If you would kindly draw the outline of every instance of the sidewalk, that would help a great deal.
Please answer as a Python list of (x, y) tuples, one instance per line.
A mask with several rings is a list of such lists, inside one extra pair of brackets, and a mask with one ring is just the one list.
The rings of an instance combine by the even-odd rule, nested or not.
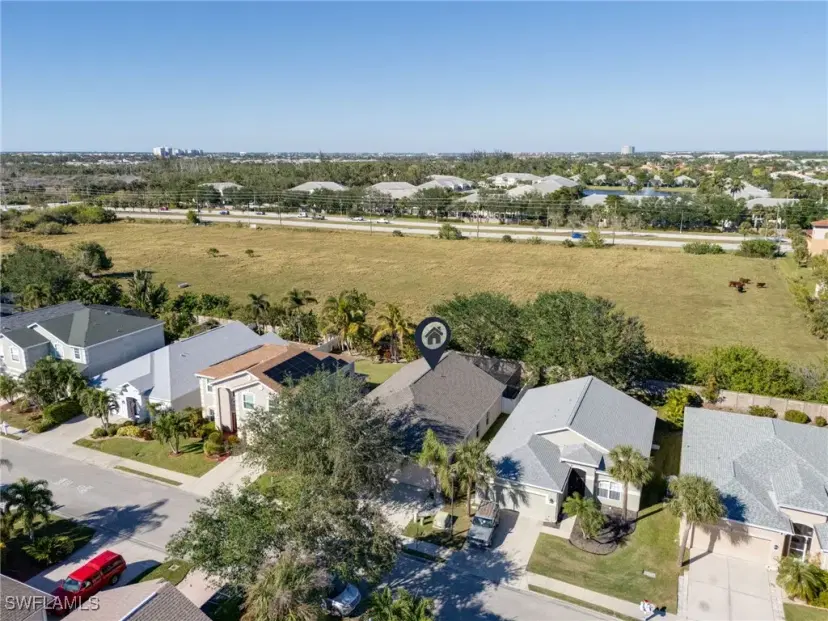
[(245, 464), (242, 455), (233, 455), (203, 475), (199, 478), (191, 477), (181, 486), (182, 490), (201, 496), (207, 496), (224, 483), (234, 487), (243, 483), (245, 479), (249, 478), (251, 482), (256, 480), (262, 472)]
[[(642, 618), (642, 613), (637, 604), (599, 593), (574, 585), (530, 572), (526, 572), (528, 584), (546, 589), (592, 604), (598, 605), (633, 618)], [(658, 616), (653, 619), (665, 619), (674, 621), (681, 618), (671, 613), (667, 613), (663, 616)]]

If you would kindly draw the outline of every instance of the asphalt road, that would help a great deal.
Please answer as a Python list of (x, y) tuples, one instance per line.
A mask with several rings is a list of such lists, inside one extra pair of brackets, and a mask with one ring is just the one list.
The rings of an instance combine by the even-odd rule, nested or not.
[(421, 596), (433, 598), (437, 606), (439, 621), (497, 621), (501, 620), (528, 621), (549, 621), (553, 620), (582, 621), (607, 620), (606, 616), (539, 595), (499, 585), (468, 574), (458, 572), (448, 564), (422, 562), (402, 555), (387, 582), (391, 588), (403, 587)]
[(145, 480), (48, 452), (9, 439), (0, 439), (3, 458), (11, 461), (11, 470), (4, 467), (0, 470), (0, 483), (7, 484), (22, 477), (47, 480), (57, 502), (60, 506), (58, 513), (85, 521), (99, 532), (98, 539), (102, 548), (110, 541), (128, 539), (140, 545), (162, 551), (170, 537), (186, 524), (190, 513), (197, 508), (197, 497), (169, 486)]
[[(378, 225), (367, 222), (360, 222), (327, 220), (323, 221), (283, 217), (280, 221), (277, 217), (263, 216), (212, 215), (203, 213), (199, 216), (202, 221), (231, 223), (240, 222), (244, 224), (271, 225), (334, 230), (344, 230), (388, 234), (397, 228), (407, 235), (435, 235), (435, 228), (427, 223), (396, 222), (389, 225)], [(675, 239), (680, 234), (674, 233), (670, 239), (635, 237), (617, 237), (615, 243), (621, 245), (680, 248), (691, 239), (699, 239), (699, 237)], [(560, 242), (570, 238), (570, 234), (562, 232), (552, 233), (543, 228), (527, 230), (523, 227), (523, 233), (509, 233), (515, 240), (524, 240), (537, 236), (547, 241)], [(117, 213), (119, 218), (184, 220), (187, 215), (174, 212), (151, 213), (135, 211)], [(487, 231), (482, 226), (478, 237), (485, 238), (500, 239), (505, 229), (499, 228), (497, 232)], [(737, 250), (740, 244), (735, 242), (724, 242), (714, 236), (710, 236), (726, 250)], [(479, 233), (469, 230), (469, 225), (463, 225), (464, 233), (470, 237), (477, 237)], [(790, 251), (790, 244), (784, 243), (780, 246), (782, 251)], [(604, 230), (603, 234), (606, 240), (608, 236)]]

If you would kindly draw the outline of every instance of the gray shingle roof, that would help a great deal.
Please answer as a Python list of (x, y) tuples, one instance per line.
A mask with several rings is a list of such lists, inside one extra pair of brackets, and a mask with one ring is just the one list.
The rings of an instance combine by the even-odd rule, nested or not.
[(730, 519), (785, 532), (791, 532), (790, 520), (779, 508), (797, 509), (828, 515), (828, 430), (779, 420), (696, 408), (686, 408), (685, 412), (681, 466), (682, 472), (706, 477), (719, 487)]
[(4, 333), (20, 329), (25, 329), (31, 324), (40, 322), (49, 319), (69, 314), (84, 309), (84, 305), (77, 301), (71, 301), (65, 303), (41, 308), (4, 317), (0, 321), (0, 330)]
[[(4, 575), (0, 575), (0, 592), (4, 601), (0, 605), (0, 620), (5, 621), (22, 621), (30, 619), (37, 612), (43, 610), (45, 603), (37, 599), (27, 599), (37, 597), (50, 597), (46, 593)], [(16, 605), (7, 607), (7, 601), (15, 601)], [(22, 598), (15, 600), (9, 600), (5, 598)]]
[[(262, 345), (266, 340), (239, 322), (233, 322), (166, 346), (107, 371), (93, 381), (116, 392), (120, 387), (128, 383), (154, 400), (172, 401), (198, 389), (198, 379), (194, 376), (197, 371)], [(281, 344), (288, 343), (272, 334), (266, 341)]]
[(472, 431), (478, 422), (495, 402), (500, 400), (507, 384), (473, 363), (474, 357), (452, 351), (445, 353), (433, 371), (422, 358), (408, 364), (368, 395), (368, 399), (377, 399), (380, 405), (394, 415), (395, 422), (405, 431), (408, 450), (419, 450), (425, 430), (431, 428), (444, 443), (453, 445), (465, 439)]
[(156, 319), (96, 308), (89, 306), (71, 313), (37, 322), (42, 328), (52, 334), (65, 343), (72, 346), (85, 347), (94, 345), (163, 323)]
[(488, 178), (491, 180), (494, 180), (498, 178), (507, 179), (513, 179), (517, 181), (539, 181), (542, 179), (540, 176), (529, 173), (525, 173), (505, 172)]
[(97, 595), (99, 606), (94, 610), (76, 610), (66, 617), (66, 621), (142, 621), (209, 621), (208, 617), (173, 585), (160, 579), (102, 591)]
[(310, 181), (291, 188), (291, 191), (302, 192), (311, 192), (322, 189), (337, 191), (343, 191), (347, 189), (346, 187), (336, 182), (324, 181)]
[(2, 332), (3, 337), (7, 338), (12, 342), (22, 348), (26, 348), (41, 344), (45, 344), (49, 342), (47, 338), (32, 329), (24, 328), (7, 331)]
[[(498, 477), (558, 491), (563, 491), (570, 469), (566, 459), (583, 463), (595, 463), (602, 468), (608, 468), (610, 464), (607, 454), (614, 447), (623, 444), (631, 445), (646, 456), (650, 456), (656, 416), (652, 409), (596, 378), (589, 376), (577, 379), (532, 389), (528, 391), (490, 444), (488, 452), (498, 466)], [(572, 430), (585, 439), (583, 443), (560, 447), (545, 437), (548, 432)]]

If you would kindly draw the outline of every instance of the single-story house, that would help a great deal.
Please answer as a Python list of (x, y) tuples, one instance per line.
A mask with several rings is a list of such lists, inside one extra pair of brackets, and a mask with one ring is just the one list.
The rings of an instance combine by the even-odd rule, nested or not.
[(0, 575), (0, 593), (3, 599), (0, 609), (2, 613), (0, 617), (4, 621), (47, 621), (47, 608), (51, 604), (52, 596), (44, 592), (4, 575)]
[(444, 188), (456, 191), (467, 191), (473, 189), (473, 182), (459, 177), (448, 175), (430, 175), (430, 181), (417, 186), (417, 190), (436, 188)]
[[(420, 450), (426, 431), (430, 428), (444, 444), (452, 447), (466, 440), (482, 437), (503, 412), (511, 412), (521, 397), (521, 366), (515, 362), (449, 351), (444, 354), (433, 370), (423, 358), (408, 363), (365, 398), (374, 400), (390, 414), (393, 422), (403, 433), (406, 453), (410, 454)], [(428, 471), (409, 462), (395, 476), (396, 481), (422, 488), (431, 487), (431, 478)]]
[(66, 615), (66, 621), (209, 621), (209, 617), (172, 584), (162, 579), (158, 579), (104, 590), (95, 595), (97, 606), (84, 606)]
[(696, 180), (686, 175), (680, 175), (675, 178), (675, 186), (683, 186), (694, 185), (696, 184)]
[(542, 180), (540, 176), (529, 173), (524, 173), (506, 172), (490, 177), (489, 180), (492, 184), (498, 187), (509, 187), (517, 185), (519, 183), (536, 183)]
[(223, 197), (226, 190), (230, 189), (235, 191), (244, 187), (234, 182), (214, 182), (212, 183), (203, 183), (199, 186), (209, 186), (216, 190)]
[(318, 350), (315, 346), (296, 343), (282, 344), (266, 344), (203, 369), (195, 373), (200, 385), (200, 399), (205, 417), (215, 421), (218, 428), (235, 433), (244, 427), (244, 421), (248, 414), (257, 408), (268, 408), (272, 400), (276, 399), (290, 381), (296, 381), (320, 371), (350, 374), (354, 373), (354, 364), (341, 356)]
[(799, 199), (783, 198), (754, 198), (746, 201), (746, 207), (749, 209), (753, 209), (757, 207), (784, 207), (799, 202)]
[(782, 555), (804, 558), (821, 556), (822, 567), (828, 569), (828, 429), (780, 420), (698, 408), (685, 408), (681, 463), (681, 473), (698, 475), (709, 479), (718, 487), (728, 515), (718, 525), (698, 528), (690, 536), (689, 547), (702, 553), (707, 551), (773, 566)]
[(118, 307), (98, 305), (87, 305), (73, 301), (4, 317), (0, 325), (0, 372), (13, 377), (20, 376), (42, 358), (49, 356), (72, 361), (86, 377), (92, 377), (165, 345), (163, 322), (135, 310)]
[(377, 183), (371, 186), (372, 189), (382, 194), (386, 195), (395, 200), (410, 197), (418, 191), (417, 187), (410, 183), (406, 182), (392, 181), (394, 182), (383, 182)]
[(756, 198), (769, 198), (771, 194), (768, 190), (763, 189), (748, 183), (744, 183), (744, 188), (733, 194), (733, 198), (738, 199), (742, 199), (748, 200)]
[[(486, 494), (503, 507), (544, 522), (554, 523), (558, 521), (563, 501), (575, 492), (587, 497), (595, 497), (603, 506), (622, 507), (622, 485), (609, 475), (610, 461), (608, 453), (618, 445), (631, 445), (647, 458), (651, 454), (656, 415), (652, 409), (595, 377), (589, 376), (528, 390), (523, 398), (489, 445), (488, 451), (496, 466), (496, 478)], [(628, 497), (628, 511), (639, 511), (641, 490), (630, 485)]]
[(338, 183), (327, 181), (308, 181), (292, 188), (290, 191), (295, 192), (301, 192), (312, 193), (318, 190), (343, 191), (347, 189), (346, 187)]
[(811, 256), (815, 256), (821, 254), (828, 253), (828, 219), (811, 222), (811, 229), (806, 231), (806, 239), (808, 251)]
[(113, 391), (118, 397), (119, 409), (115, 415), (131, 419), (143, 419), (148, 415), (147, 404), (153, 403), (165, 408), (179, 410), (188, 407), (201, 407), (199, 380), (194, 375), (199, 370), (270, 342), (277, 344), (288, 344), (273, 333), (261, 337), (240, 322), (231, 322), (222, 326), (173, 343), (107, 371), (93, 380), (94, 385)]
[(544, 195), (555, 192), (565, 187), (577, 187), (578, 183), (569, 179), (555, 175), (551, 175), (538, 182), (530, 185), (520, 185), (510, 189), (505, 193), (510, 197), (518, 197), (533, 193)]

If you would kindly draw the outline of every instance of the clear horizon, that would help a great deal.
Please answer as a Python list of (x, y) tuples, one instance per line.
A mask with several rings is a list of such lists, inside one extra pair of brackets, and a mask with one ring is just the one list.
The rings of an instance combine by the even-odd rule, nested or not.
[(2, 2), (2, 151), (7, 152), (149, 152), (155, 146), (202, 149), (206, 152), (445, 153), (489, 151), (554, 153), (619, 152), (623, 145), (634, 145), (637, 152), (690, 151), (827, 151), (828, 143), (828, 5), (820, 3), (752, 2), (413, 3), (39, 2)]

